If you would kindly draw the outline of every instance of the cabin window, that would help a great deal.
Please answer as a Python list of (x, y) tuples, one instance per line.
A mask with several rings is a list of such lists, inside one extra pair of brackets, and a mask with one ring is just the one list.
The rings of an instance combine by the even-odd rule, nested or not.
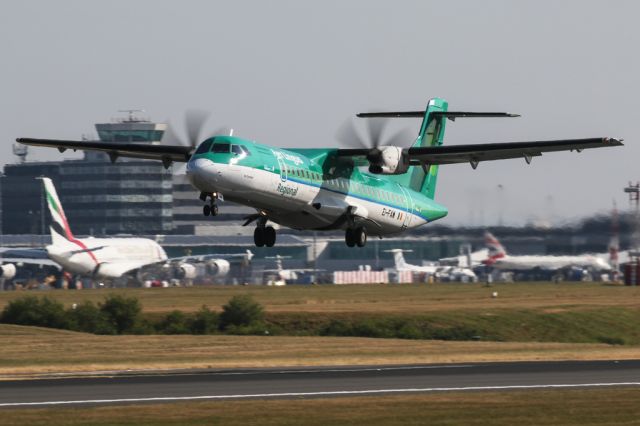
[(205, 153), (209, 151), (213, 142), (213, 140), (207, 140), (200, 144), (195, 153), (196, 154), (200, 154)]
[(229, 153), (231, 149), (231, 145), (228, 143), (217, 143), (213, 145), (212, 153)]

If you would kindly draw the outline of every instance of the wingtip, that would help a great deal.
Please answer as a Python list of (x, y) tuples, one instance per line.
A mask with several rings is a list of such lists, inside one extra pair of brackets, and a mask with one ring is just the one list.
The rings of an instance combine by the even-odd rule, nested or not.
[(603, 137), (603, 142), (608, 144), (615, 145), (625, 145), (622, 143), (624, 140), (623, 138), (605, 137), (604, 139)]

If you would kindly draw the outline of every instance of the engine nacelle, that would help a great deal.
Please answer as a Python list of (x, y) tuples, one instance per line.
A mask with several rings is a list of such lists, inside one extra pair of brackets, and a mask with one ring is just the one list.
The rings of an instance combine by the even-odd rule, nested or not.
[(184, 263), (179, 265), (177, 270), (177, 274), (176, 274), (179, 279), (192, 279), (196, 278), (197, 274), (197, 269), (195, 265), (187, 263)]
[(219, 277), (225, 276), (229, 272), (230, 268), (230, 264), (227, 260), (221, 259), (217, 259), (215, 260), (211, 260), (207, 262), (206, 267), (207, 273), (214, 276)]
[(409, 163), (403, 153), (403, 149), (395, 146), (389, 146), (387, 147), (381, 147), (379, 155), (374, 158), (370, 158), (370, 163), (369, 170), (371, 173), (378, 174), (392, 175), (403, 174), (407, 172), (409, 167)]
[(7, 263), (9, 264), (4, 264), (0, 266), (0, 278), (5, 279), (12, 279), (16, 274), (16, 266), (13, 264)]

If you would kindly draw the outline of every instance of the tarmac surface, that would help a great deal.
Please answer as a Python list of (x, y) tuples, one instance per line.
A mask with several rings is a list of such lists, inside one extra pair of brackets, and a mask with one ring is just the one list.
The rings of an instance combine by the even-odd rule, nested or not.
[(185, 370), (165, 372), (111, 372), (84, 376), (0, 381), (0, 407), (31, 407), (92, 405), (259, 398), (301, 398), (458, 391), (471, 391), (628, 386), (640, 386), (640, 360), (627, 361), (589, 361), (482, 363), (427, 365), (357, 366), (227, 370)]

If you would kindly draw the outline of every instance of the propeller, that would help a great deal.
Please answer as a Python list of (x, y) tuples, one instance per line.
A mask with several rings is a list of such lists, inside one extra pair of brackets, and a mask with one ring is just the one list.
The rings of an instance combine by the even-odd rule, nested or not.
[(162, 141), (169, 145), (181, 145), (190, 147), (194, 149), (200, 141), (200, 136), (204, 125), (209, 117), (209, 115), (206, 111), (194, 109), (186, 110), (184, 123), (186, 134), (186, 139), (178, 136), (171, 125), (168, 126)]
[[(195, 109), (190, 109), (185, 112), (184, 123), (186, 138), (179, 136), (175, 131), (173, 125), (168, 125), (163, 137), (162, 142), (167, 145), (178, 145), (190, 147), (192, 152), (196, 150), (197, 145), (203, 140), (216, 135), (228, 135), (232, 132), (230, 128), (226, 127), (220, 128), (205, 138), (202, 135), (204, 126), (210, 117), (209, 113), (203, 110)], [(177, 174), (183, 174), (187, 165), (183, 165), (177, 172)]]
[(344, 122), (338, 130), (337, 135), (338, 141), (344, 145), (349, 147), (367, 149), (366, 159), (373, 164), (379, 164), (382, 160), (382, 153), (381, 146), (403, 146), (414, 139), (412, 132), (405, 128), (402, 129), (388, 138), (383, 138), (384, 131), (390, 120), (383, 118), (367, 118), (367, 138), (363, 138), (357, 131), (353, 120), (349, 119)]

